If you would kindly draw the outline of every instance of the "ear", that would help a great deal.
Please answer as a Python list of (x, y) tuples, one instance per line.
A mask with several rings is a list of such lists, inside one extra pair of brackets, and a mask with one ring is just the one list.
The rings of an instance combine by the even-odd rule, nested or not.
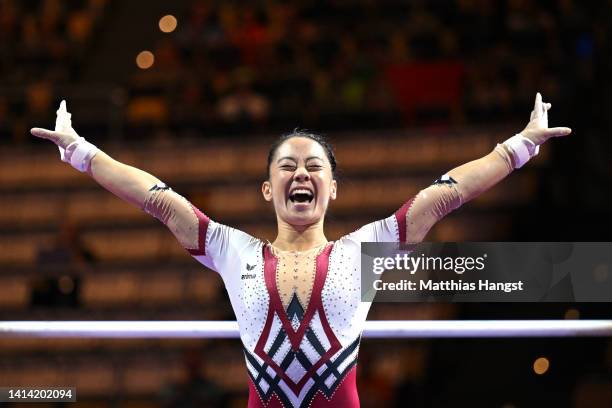
[(264, 181), (262, 184), (262, 193), (265, 200), (269, 202), (272, 201), (272, 197), (271, 184), (269, 181)]
[(337, 195), (337, 182), (334, 178), (334, 180), (332, 180), (330, 188), (330, 198), (331, 200), (335, 200)]

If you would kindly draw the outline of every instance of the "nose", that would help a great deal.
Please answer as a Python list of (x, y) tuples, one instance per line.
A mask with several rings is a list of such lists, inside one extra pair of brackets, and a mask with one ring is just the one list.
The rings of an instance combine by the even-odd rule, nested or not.
[(294, 174), (294, 179), (297, 181), (307, 181), (311, 178), (308, 172), (304, 166), (299, 166), (296, 170)]

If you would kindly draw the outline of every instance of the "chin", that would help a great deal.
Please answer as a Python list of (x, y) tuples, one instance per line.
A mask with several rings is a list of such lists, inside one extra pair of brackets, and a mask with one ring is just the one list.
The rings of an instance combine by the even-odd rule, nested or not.
[(320, 221), (321, 217), (314, 216), (313, 214), (309, 214), (303, 213), (305, 214), (292, 214), (286, 217), (285, 219), (288, 224), (295, 226), (308, 226), (316, 223)]
[(306, 226), (311, 225), (317, 222), (317, 220), (312, 218), (313, 217), (297, 217), (293, 216), (295, 217), (291, 217), (287, 220), (290, 225), (297, 226)]

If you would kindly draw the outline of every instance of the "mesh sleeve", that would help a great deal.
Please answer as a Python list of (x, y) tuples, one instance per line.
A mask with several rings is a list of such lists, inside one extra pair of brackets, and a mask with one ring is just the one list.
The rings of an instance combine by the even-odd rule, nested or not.
[(149, 194), (143, 205), (143, 210), (158, 219), (167, 226), (184, 248), (199, 262), (218, 273), (225, 279), (227, 274), (240, 268), (238, 261), (241, 255), (254, 248), (259, 248), (261, 242), (248, 234), (212, 220), (182, 196), (173, 191), (164, 184), (157, 184), (150, 189)]

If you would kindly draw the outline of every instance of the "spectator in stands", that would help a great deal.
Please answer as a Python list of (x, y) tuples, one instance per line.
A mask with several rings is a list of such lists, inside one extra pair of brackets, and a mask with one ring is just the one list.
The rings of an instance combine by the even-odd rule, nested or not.
[(269, 101), (262, 95), (257, 93), (251, 88), (249, 72), (245, 70), (238, 70), (235, 72), (233, 88), (228, 95), (221, 98), (217, 106), (217, 111), (221, 119), (229, 123), (243, 123), (247, 126), (264, 122), (267, 118), (269, 113)]
[(163, 407), (172, 408), (220, 407), (226, 405), (222, 404), (227, 400), (227, 396), (223, 389), (207, 378), (204, 374), (201, 351), (194, 349), (188, 349), (183, 356), (183, 367), (182, 376), (177, 383), (169, 385), (160, 391), (160, 396)]
[(60, 217), (61, 222), (58, 234), (51, 246), (40, 248), (36, 258), (40, 275), (33, 278), (30, 305), (39, 306), (54, 307), (59, 306), (76, 307), (80, 306), (79, 291), (80, 275), (86, 269), (90, 268), (95, 261), (95, 256), (82, 242), (78, 227), (65, 215)]

